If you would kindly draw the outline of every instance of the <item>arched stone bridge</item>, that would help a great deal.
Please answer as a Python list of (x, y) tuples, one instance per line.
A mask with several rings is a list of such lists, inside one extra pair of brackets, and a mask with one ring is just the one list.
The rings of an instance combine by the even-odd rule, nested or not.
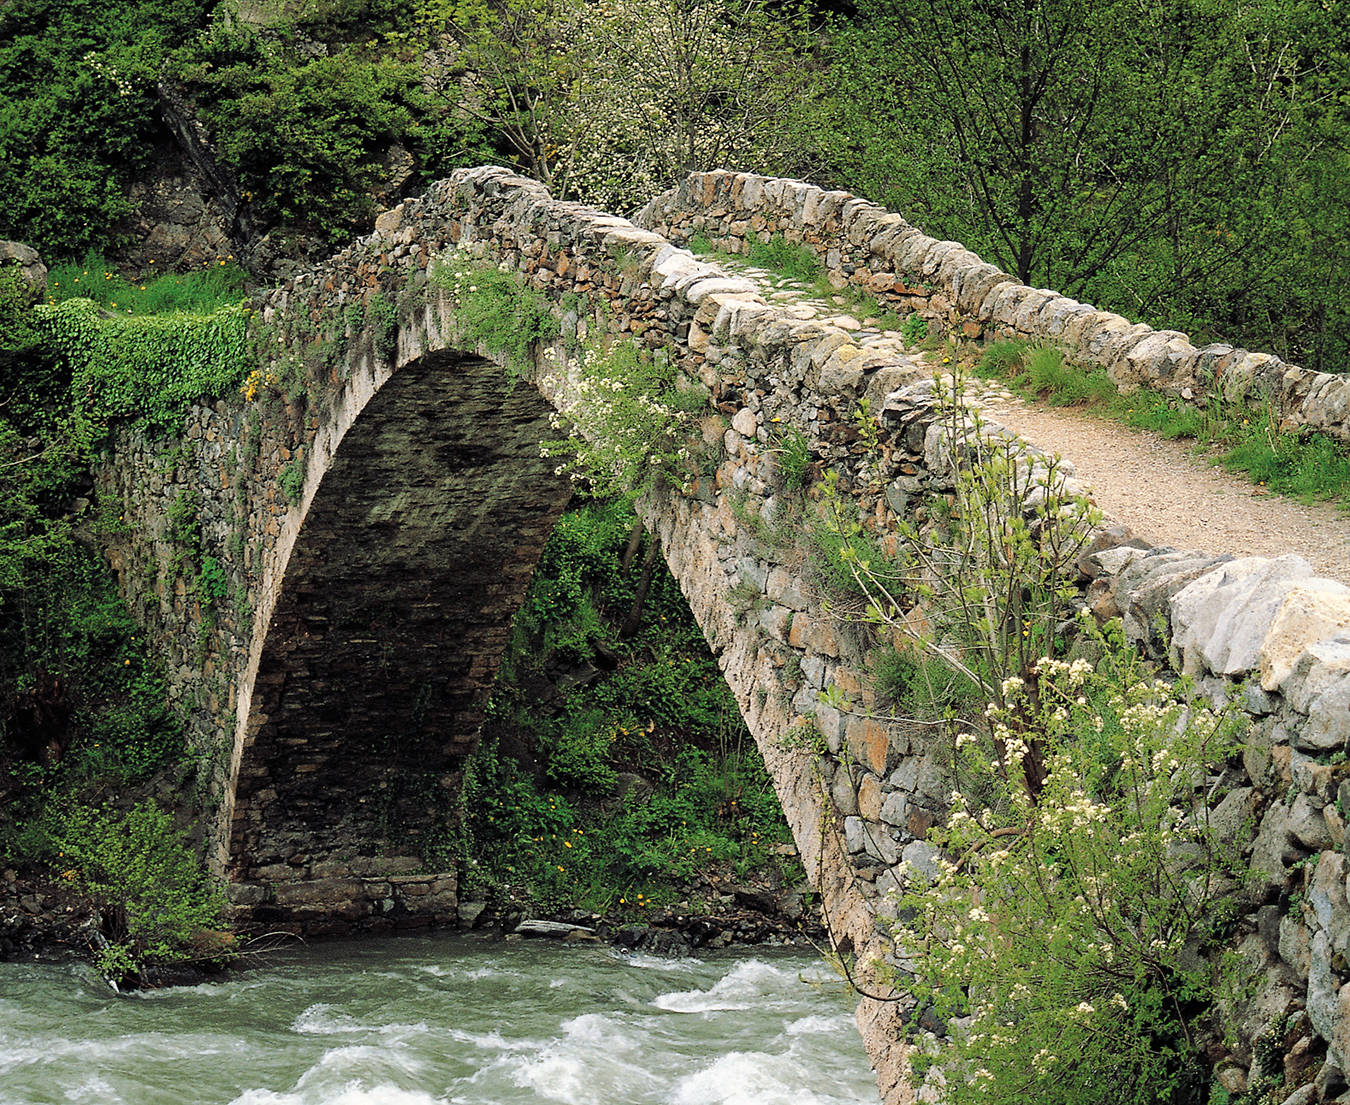
[[(815, 248), (835, 281), (861, 283), (888, 305), (915, 310), (967, 332), (1057, 337), (1125, 382), (1145, 379), (1190, 397), (1214, 386), (1267, 388), (1293, 418), (1346, 434), (1350, 394), (1341, 382), (1226, 346), (1196, 350), (1184, 340), (1016, 283), (955, 243), (936, 242), (870, 203), (789, 181), (700, 173), (643, 212), (651, 229), (552, 199), (540, 185), (496, 168), (465, 170), (380, 218), (376, 232), (256, 302), (261, 372), (239, 398), (193, 409), (183, 438), (168, 447), (125, 433), (100, 477), (100, 494), (121, 499), (128, 527), (108, 547), (129, 602), (166, 649), (173, 692), (191, 726), (212, 852), (241, 920), (312, 933), (426, 924), (454, 917), (455, 871), (436, 869), (437, 846), (516, 610), (539, 552), (571, 490), (538, 451), (551, 412), (579, 401), (568, 351), (579, 340), (624, 335), (669, 355), (708, 402), (690, 446), (711, 459), (692, 489), (656, 492), (640, 506), (708, 639), (762, 752), (836, 939), (874, 991), (886, 989), (867, 965), (887, 955), (874, 914), (897, 857), (928, 863), (927, 828), (944, 814), (943, 753), (927, 730), (877, 716), (866, 672), (865, 645), (819, 596), (809, 570), (764, 535), (782, 488), (775, 464), (785, 427), (803, 434), (818, 470), (833, 469), (864, 520), (885, 538), (909, 503), (945, 483), (928, 400), (892, 394), (928, 374), (893, 341), (794, 316), (671, 242), (698, 232), (735, 251), (752, 235), (777, 233)], [(1264, 845), (1273, 886), (1291, 884), (1293, 860), (1322, 846), (1291, 836), (1293, 765), (1346, 742), (1350, 642), (1334, 644), (1346, 596), (1292, 568), (1125, 547), (1084, 565), (1105, 602), (1115, 602), (1158, 653), (1160, 614), (1189, 664), (1216, 689), (1263, 667), (1262, 646), (1295, 591), (1309, 614), (1276, 679), (1254, 704), (1274, 752), (1251, 766), (1252, 807), (1279, 822)], [(563, 331), (550, 358), (537, 349), (521, 383), (466, 336), (450, 295), (428, 276), (434, 259), (449, 251), (517, 274), (556, 305)], [(863, 999), (858, 1018), (887, 1101), (906, 1097), (900, 1003)], [(1296, 963), (1264, 997), (1273, 1017), (1306, 989), (1310, 966)], [(1216, 612), (1247, 627), (1244, 649), (1211, 649)], [(1304, 772), (1298, 793), (1322, 815), (1332, 783)], [(1198, 578), (1212, 584), (1198, 610), (1172, 599)], [(201, 523), (185, 542), (181, 520), (188, 507)], [(1302, 947), (1332, 929), (1311, 920)], [(866, 398), (870, 430), (860, 435), (857, 413)]]

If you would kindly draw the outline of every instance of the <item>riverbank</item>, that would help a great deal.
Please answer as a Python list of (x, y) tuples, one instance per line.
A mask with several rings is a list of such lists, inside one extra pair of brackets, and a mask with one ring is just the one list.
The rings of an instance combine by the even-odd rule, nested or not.
[[(732, 947), (826, 948), (827, 935), (812, 896), (792, 888), (776, 889), (764, 882), (710, 884), (703, 880), (690, 886), (688, 898), (667, 908), (608, 915), (577, 908), (536, 910), (514, 900), (467, 900), (459, 903), (457, 924), (441, 928), (509, 940), (545, 938), (612, 945), (623, 950), (672, 957)], [(71, 880), (11, 868), (0, 872), (0, 962), (91, 961), (102, 944), (103, 916)], [(137, 983), (148, 989), (194, 984), (230, 970), (231, 957), (211, 956), (229, 934), (212, 933), (203, 958), (148, 968)], [(263, 937), (241, 938), (239, 948), (245, 958)]]

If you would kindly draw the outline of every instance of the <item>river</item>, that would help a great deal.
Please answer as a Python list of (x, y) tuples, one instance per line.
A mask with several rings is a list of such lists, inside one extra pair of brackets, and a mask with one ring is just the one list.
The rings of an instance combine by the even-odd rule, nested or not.
[(511, 1105), (525, 1101), (580, 1105), (877, 1105), (877, 1092), (852, 1019), (853, 1002), (830, 970), (813, 955), (769, 950), (682, 960), (625, 954), (604, 946), (497, 941), (451, 934), (323, 943), (276, 953), (265, 962), (209, 984), (133, 995), (115, 995), (86, 965), (0, 963), (0, 1105)]

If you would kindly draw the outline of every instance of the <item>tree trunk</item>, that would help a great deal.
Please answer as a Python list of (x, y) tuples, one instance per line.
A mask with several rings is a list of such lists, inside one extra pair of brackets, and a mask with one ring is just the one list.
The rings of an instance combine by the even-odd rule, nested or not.
[(659, 547), (659, 537), (653, 535), (645, 554), (641, 572), (632, 606), (620, 630), (620, 639), (627, 639), (634, 635), (639, 627), (643, 607), (650, 585), (652, 576), (658, 559)]

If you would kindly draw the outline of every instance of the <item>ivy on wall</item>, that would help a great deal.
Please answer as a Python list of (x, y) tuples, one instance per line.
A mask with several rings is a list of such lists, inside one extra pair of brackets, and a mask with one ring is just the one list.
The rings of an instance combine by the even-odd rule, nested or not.
[(103, 440), (113, 419), (124, 418), (142, 422), (156, 434), (179, 432), (192, 401), (205, 397), (218, 398), (238, 390), (255, 358), (250, 336), (250, 311), (243, 303), (224, 307), (204, 316), (177, 314), (147, 317), (116, 317), (104, 313), (90, 300), (74, 299), (53, 305), (39, 305), (33, 309), (33, 323), (55, 353), (70, 365), (72, 405), (89, 444)]

